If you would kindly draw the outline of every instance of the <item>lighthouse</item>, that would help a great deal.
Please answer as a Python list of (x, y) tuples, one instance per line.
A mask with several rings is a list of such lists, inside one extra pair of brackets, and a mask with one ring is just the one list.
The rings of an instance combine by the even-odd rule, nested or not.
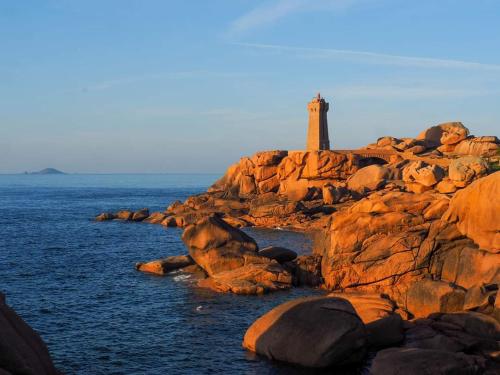
[(330, 146), (328, 130), (327, 113), (329, 109), (329, 105), (322, 96), (318, 93), (316, 97), (310, 102), (309, 102), (307, 107), (309, 114), (309, 119), (307, 139), (307, 151), (324, 150), (329, 150)]

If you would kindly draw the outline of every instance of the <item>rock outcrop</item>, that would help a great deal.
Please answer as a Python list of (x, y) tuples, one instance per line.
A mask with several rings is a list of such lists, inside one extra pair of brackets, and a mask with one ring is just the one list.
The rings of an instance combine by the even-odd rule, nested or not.
[(0, 293), (0, 374), (52, 375), (60, 374), (55, 368), (49, 354), (47, 347), (38, 334), (12, 309), (6, 304), (4, 295)]
[(194, 224), (187, 227), (182, 235), (182, 239), (189, 251), (190, 255), (195, 262), (199, 265), (211, 276), (220, 272), (232, 270), (245, 265), (259, 258), (257, 253), (258, 247), (255, 241), (249, 236), (240, 230), (231, 226), (216, 215), (212, 215)]
[(210, 278), (198, 282), (201, 287), (209, 287), (220, 292), (231, 292), (239, 294), (261, 294), (266, 292), (289, 288), (292, 283), (292, 276), (277, 261), (258, 254), (258, 247), (255, 241), (242, 231), (229, 225), (222, 219), (215, 215), (211, 215), (195, 224), (188, 226), (183, 233), (182, 238), (193, 260), (206, 271)]
[(247, 331), (244, 337), (243, 346), (247, 349), (272, 359), (278, 360), (303, 366), (320, 368), (324, 367), (345, 365), (359, 362), (363, 359), (366, 349), (366, 331), (363, 323), (347, 300), (334, 297), (308, 297), (287, 302), (273, 309), (255, 321)]
[[(451, 201), (446, 196), (431, 192), (416, 194), (401, 192), (376, 192), (332, 216), (329, 245), (318, 250), (322, 256), (322, 274), (327, 288), (333, 290), (368, 290), (384, 292), (415, 317), (424, 317), (433, 312), (454, 312), (469, 308), (480, 308), (492, 311), (494, 302), (491, 295), (495, 294), (500, 280), (500, 255), (498, 251), (499, 230), (497, 217), (499, 210), (497, 199), (500, 173), (496, 173), (475, 182), (455, 195)], [(495, 285), (492, 291), (472, 298), (474, 290), (488, 284)], [(466, 297), (474, 301), (466, 306)]]
[(451, 199), (449, 208), (444, 215), (443, 219), (449, 222), (456, 223), (457, 227), (462, 234), (470, 238), (482, 248), (496, 253), (500, 252), (500, 172), (496, 172), (486, 177), (479, 179), (464, 189), (456, 193), (454, 197)]
[(461, 155), (471, 155), (485, 157), (493, 156), (497, 154), (500, 147), (500, 143), (499, 139), (495, 136), (484, 136), (482, 137), (474, 137), (468, 138), (460, 142), (454, 149), (454, 153)]
[(438, 147), (442, 145), (455, 145), (467, 138), (469, 134), (469, 130), (460, 122), (448, 122), (450, 123), (445, 123), (434, 126), (422, 132), (417, 138), (424, 141), (427, 147)]

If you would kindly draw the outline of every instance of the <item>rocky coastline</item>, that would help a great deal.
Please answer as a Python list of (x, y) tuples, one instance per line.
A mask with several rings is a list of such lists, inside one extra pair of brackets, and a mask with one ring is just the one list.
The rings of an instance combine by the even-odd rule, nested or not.
[[(348, 366), (365, 361), (370, 352), (369, 371), (374, 374), (424, 373), (449, 374), (491, 374), (500, 372), (500, 306), (497, 294), (500, 283), (500, 204), (499, 140), (496, 136), (474, 137), (463, 124), (455, 122), (433, 126), (414, 138), (382, 137), (374, 143), (356, 151), (266, 151), (242, 158), (204, 193), (170, 205), (164, 212), (150, 213), (148, 209), (101, 213), (96, 221), (125, 220), (184, 228), (182, 238), (189, 254), (135, 264), (137, 270), (162, 275), (177, 270), (195, 275), (198, 286), (221, 292), (256, 295), (301, 286), (323, 288), (326, 296), (297, 299), (278, 306), (261, 317), (246, 331), (243, 347), (272, 359), (315, 368)], [(273, 247), (259, 250), (257, 243), (240, 228), (251, 226), (288, 229), (310, 233), (315, 239), (312, 254), (299, 256), (291, 249)]]

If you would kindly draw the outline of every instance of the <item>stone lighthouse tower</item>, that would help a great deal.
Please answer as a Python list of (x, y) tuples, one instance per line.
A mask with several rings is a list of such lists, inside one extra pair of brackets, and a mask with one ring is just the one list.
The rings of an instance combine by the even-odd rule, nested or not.
[(329, 109), (329, 105), (319, 93), (307, 106), (309, 113), (309, 121), (307, 139), (307, 150), (329, 150), (330, 148), (329, 137), (328, 132), (327, 113)]

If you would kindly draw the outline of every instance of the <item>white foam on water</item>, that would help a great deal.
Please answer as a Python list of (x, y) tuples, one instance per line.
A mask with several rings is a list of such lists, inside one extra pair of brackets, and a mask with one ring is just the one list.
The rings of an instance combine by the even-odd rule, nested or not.
[(173, 276), (173, 280), (177, 282), (180, 282), (185, 281), (189, 279), (190, 279), (191, 275), (182, 274), (174, 277)]

